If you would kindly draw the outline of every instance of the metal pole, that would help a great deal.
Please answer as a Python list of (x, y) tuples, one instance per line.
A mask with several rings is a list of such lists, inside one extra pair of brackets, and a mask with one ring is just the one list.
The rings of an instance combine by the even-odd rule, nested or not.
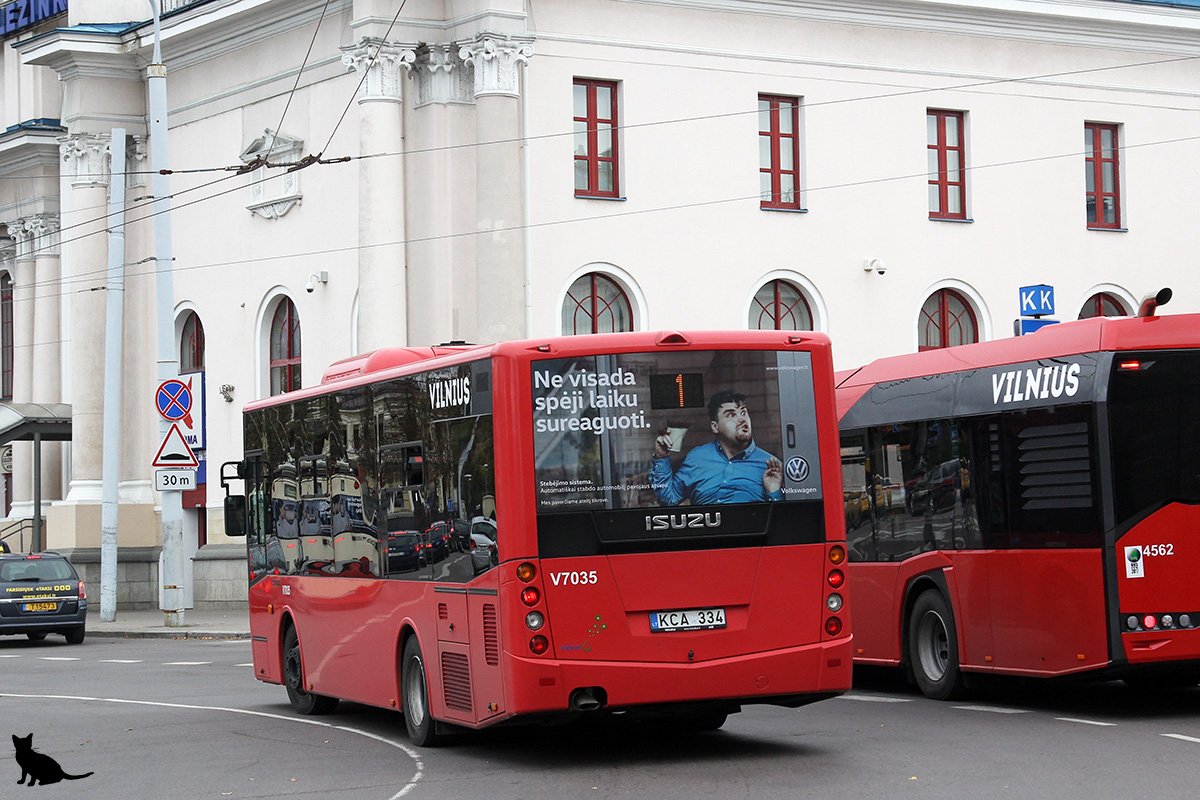
[[(158, 377), (160, 383), (178, 376), (178, 365), (174, 339), (173, 304), (173, 263), (170, 220), (170, 192), (168, 176), (163, 173), (169, 166), (166, 90), (166, 69), (162, 62), (159, 4), (154, 0), (148, 0), (153, 10), (154, 46), (152, 63), (147, 67), (150, 120), (150, 152), (153, 181), (155, 232), (157, 327), (158, 331)], [(162, 564), (163, 609), (166, 627), (184, 626), (184, 564), (181, 491), (162, 491), (161, 496)], [(164, 441), (171, 424), (164, 418), (160, 423), (160, 432)]]
[(39, 552), (45, 549), (42, 539), (41, 496), (41, 433), (35, 432), (33, 438), (33, 466), (34, 472), (33, 476), (34, 502), (33, 535), (30, 552)]
[(112, 225), (109, 231), (109, 253), (107, 278), (103, 423), (100, 607), (101, 622), (113, 622), (116, 617), (116, 596), (118, 545), (119, 474), (123, 317), (123, 265), (125, 257), (124, 211), (126, 178), (125, 171), (126, 131), (118, 128), (112, 130), (109, 215)]

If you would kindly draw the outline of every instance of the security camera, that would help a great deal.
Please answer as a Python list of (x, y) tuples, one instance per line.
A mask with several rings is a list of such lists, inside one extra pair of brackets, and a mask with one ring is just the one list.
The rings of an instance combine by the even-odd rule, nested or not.
[(315, 285), (311, 279), (305, 284), (305, 289), (307, 293), (313, 293), (315, 290)]

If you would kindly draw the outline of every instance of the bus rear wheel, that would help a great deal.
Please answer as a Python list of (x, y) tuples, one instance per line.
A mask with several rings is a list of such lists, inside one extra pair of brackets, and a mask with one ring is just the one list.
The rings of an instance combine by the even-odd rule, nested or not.
[(926, 591), (918, 597), (911, 614), (908, 633), (909, 657), (914, 678), (921, 692), (932, 699), (943, 700), (953, 699), (962, 695), (964, 690), (964, 677), (959, 667), (957, 639), (952, 609), (939, 591)]
[(430, 708), (427, 681), (421, 650), (416, 637), (412, 635), (405, 644), (401, 664), (401, 687), (402, 709), (407, 730), (414, 745), (421, 747), (431, 747), (439, 744), (439, 738), (434, 721), (430, 715)]
[(284, 638), (284, 682), (291, 705), (299, 713), (305, 715), (323, 715), (332, 712), (338, 704), (338, 699), (308, 692), (305, 688), (302, 658), (298, 636), (294, 627), (289, 627)]

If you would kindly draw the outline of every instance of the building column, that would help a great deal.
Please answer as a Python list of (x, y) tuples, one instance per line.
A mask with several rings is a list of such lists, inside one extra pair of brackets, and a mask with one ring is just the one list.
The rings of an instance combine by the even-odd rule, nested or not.
[[(13, 279), (13, 365), (12, 402), (18, 404), (32, 402), (33, 368), (34, 295), (36, 278), (36, 234), (29, 223), (37, 218), (18, 218), (8, 224), (8, 230), (16, 244)], [(33, 517), (33, 444), (27, 441), (13, 442), (12, 464), (13, 496), (12, 519), (28, 519)]]
[(359, 248), (358, 349), (363, 352), (389, 346), (408, 345), (408, 312), (405, 207), (403, 121), (401, 88), (402, 70), (413, 64), (416, 48), (364, 37), (358, 44), (343, 47), (342, 63), (359, 74), (360, 156), (382, 156), (360, 160), (359, 185)]
[(68, 260), (63, 265), (64, 290), (68, 296), (68, 393), (72, 407), (72, 440), (68, 502), (91, 504), (101, 502), (103, 400), (106, 302), (105, 291), (107, 259), (106, 212), (110, 165), (109, 156), (110, 136), (103, 134), (76, 134), (61, 139), (63, 174), (71, 180), (70, 211), (63, 214), (63, 225), (72, 230), (72, 242)]
[(413, 108), (407, 119), (406, 148), (415, 155), (405, 160), (409, 186), (418, 187), (408, 215), (409, 329), (417, 344), (471, 339), (475, 338), (475, 237), (454, 235), (475, 228), (474, 190), (475, 149), (452, 146), (474, 137), (474, 80), (471, 68), (460, 59), (458, 44), (451, 43), (422, 44), (409, 74), (415, 89)]
[[(62, 403), (61, 296), (64, 288), (61, 279), (59, 244), (60, 219), (58, 214), (45, 213), (26, 219), (26, 227), (35, 236), (35, 284), (33, 288), (33, 309), (31, 374), (32, 378), (31, 401), (35, 403)], [(63, 445), (59, 442), (43, 442), (41, 446), (41, 495), (44, 502), (62, 499), (62, 455)]]
[(485, 33), (461, 46), (460, 57), (474, 68), (477, 130), (476, 249), (477, 342), (488, 343), (522, 338), (527, 335), (525, 322), (526, 254), (524, 223), (524, 177), (522, 168), (520, 83), (518, 70), (533, 54), (532, 40)]

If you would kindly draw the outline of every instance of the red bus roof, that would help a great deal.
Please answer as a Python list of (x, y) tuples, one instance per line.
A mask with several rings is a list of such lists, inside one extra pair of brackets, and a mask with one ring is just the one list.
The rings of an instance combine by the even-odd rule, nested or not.
[(713, 330), (709, 331), (674, 331), (628, 332), (542, 338), (483, 345), (452, 344), (429, 347), (406, 347), (384, 348), (337, 361), (327, 368), (319, 385), (253, 401), (244, 406), (247, 411), (322, 395), (337, 390), (372, 383), (417, 371), (431, 370), (474, 360), (496, 356), (527, 360), (568, 357), (579, 355), (644, 351), (657, 348), (690, 347), (713, 350), (752, 347), (770, 349), (802, 345), (807, 349), (829, 349), (831, 340), (823, 333), (807, 331), (788, 331)]
[(840, 371), (835, 375), (838, 392), (854, 387), (866, 388), (877, 383), (1072, 355), (1089, 352), (1200, 347), (1200, 313), (1143, 317), (1098, 317), (1047, 326), (1030, 335), (882, 358), (857, 369)]

